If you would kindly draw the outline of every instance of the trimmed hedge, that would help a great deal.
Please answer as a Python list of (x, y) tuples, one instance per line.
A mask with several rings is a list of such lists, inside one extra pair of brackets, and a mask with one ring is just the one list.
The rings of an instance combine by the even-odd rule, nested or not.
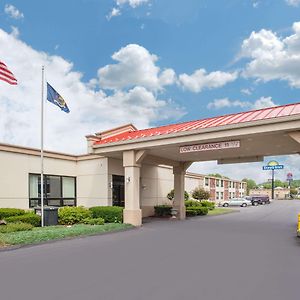
[(156, 205), (158, 206), (154, 206), (155, 216), (160, 217), (162, 217), (171, 216), (171, 212), (172, 206), (168, 205)]
[(91, 218), (92, 214), (89, 210), (83, 207), (66, 207), (68, 206), (59, 208), (58, 213), (58, 220), (59, 224), (64, 225), (71, 225), (75, 224), (80, 223), (85, 219)]
[(200, 206), (196, 207), (188, 207), (186, 210), (186, 215), (189, 216), (206, 215), (208, 214), (208, 209), (207, 207), (203, 207)]
[(88, 219), (84, 219), (82, 222), (83, 224), (92, 225), (104, 225), (105, 222), (103, 218), (86, 218)]
[(7, 217), (23, 215), (26, 213), (25, 210), (21, 209), (11, 208), (0, 208), (0, 220), (3, 219), (7, 218)]
[(207, 207), (209, 210), (213, 210), (215, 207), (215, 203), (210, 201), (204, 200), (200, 202), (203, 207)]
[(40, 226), (41, 222), (41, 218), (40, 216), (33, 213), (25, 213), (24, 215), (14, 216), (5, 218), (5, 222), (6, 221), (9, 223), (21, 223), (19, 222), (30, 224), (35, 227), (36, 227)]
[(202, 207), (202, 203), (201, 205), (202, 202), (197, 201), (193, 200), (187, 200), (189, 201), (185, 201), (185, 206), (188, 207)]
[(0, 228), (0, 233), (8, 233), (20, 231), (27, 231), (32, 230), (33, 226), (33, 225), (25, 223), (21, 223), (22, 222), (18, 223), (10, 223), (6, 225), (1, 225)]
[(103, 218), (106, 224), (107, 223), (122, 223), (123, 221), (123, 207), (113, 206), (95, 206), (97, 207), (92, 207), (89, 209), (92, 215), (92, 218)]
[(193, 209), (188, 208), (187, 210), (186, 208), (186, 216), (189, 217), (197, 216), (197, 211)]

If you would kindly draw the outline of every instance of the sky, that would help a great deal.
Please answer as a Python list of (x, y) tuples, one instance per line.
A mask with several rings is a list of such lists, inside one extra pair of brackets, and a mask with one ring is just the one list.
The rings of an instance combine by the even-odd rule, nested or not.
[[(77, 154), (86, 152), (85, 135), (90, 134), (131, 122), (140, 129), (168, 124), (296, 102), (300, 102), (300, 0), (94, 0), (58, 1), (20, 0), (12, 1), (0, 0), (0, 60), (6, 63), (18, 80), (18, 86), (11, 86), (0, 80), (0, 142), (33, 147), (40, 147), (41, 66), (45, 66), (45, 78), (65, 99), (71, 111), (68, 115), (49, 102), (45, 104), (45, 149)], [(252, 178), (261, 183), (270, 177), (269, 171), (262, 171), (262, 166), (275, 157), (267, 157), (263, 163), (224, 165), (217, 166), (216, 162), (194, 163), (188, 170), (203, 173), (220, 173), (235, 179)], [(300, 178), (300, 159), (298, 155), (276, 157), (277, 162), (285, 165), (285, 169), (276, 173), (277, 178), (284, 180), (288, 172), (292, 172), (295, 178)]]

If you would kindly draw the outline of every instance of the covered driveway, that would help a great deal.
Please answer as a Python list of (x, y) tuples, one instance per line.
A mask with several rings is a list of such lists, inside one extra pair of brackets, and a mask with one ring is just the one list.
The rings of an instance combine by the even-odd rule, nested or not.
[(234, 114), (154, 128), (138, 130), (132, 125), (121, 126), (116, 133), (111, 135), (100, 135), (88, 136), (92, 142), (90, 152), (108, 157), (122, 159), (125, 173), (125, 199), (124, 222), (139, 226), (142, 222), (142, 215), (140, 207), (140, 168), (143, 163), (160, 164), (168, 165), (173, 167), (175, 195), (174, 200), (175, 206), (178, 210), (180, 219), (185, 219), (184, 192), (184, 178), (187, 168), (194, 162), (216, 160), (221, 164), (261, 161), (267, 156), (295, 154), (300, 152), (300, 103), (293, 104)]

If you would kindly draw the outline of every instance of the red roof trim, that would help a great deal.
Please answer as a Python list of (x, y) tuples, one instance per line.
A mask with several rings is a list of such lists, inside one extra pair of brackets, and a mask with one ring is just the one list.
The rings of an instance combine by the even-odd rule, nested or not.
[(286, 105), (266, 108), (232, 114), (225, 115), (198, 120), (185, 122), (157, 127), (140, 130), (136, 130), (132, 131), (124, 132), (108, 138), (96, 141), (94, 145), (98, 145), (116, 142), (149, 137), (155, 136), (166, 135), (173, 133), (180, 132), (190, 131), (207, 128), (215, 127), (219, 127), (223, 126), (262, 120), (295, 115), (300, 114), (300, 103), (294, 103)]

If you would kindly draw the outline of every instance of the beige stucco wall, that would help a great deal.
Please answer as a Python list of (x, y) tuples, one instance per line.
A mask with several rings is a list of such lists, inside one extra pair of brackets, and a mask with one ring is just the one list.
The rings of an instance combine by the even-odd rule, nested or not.
[[(0, 172), (0, 207), (11, 207), (27, 209), (29, 208), (29, 173), (40, 173), (40, 157), (31, 155), (0, 151), (0, 165), (2, 172)], [(74, 161), (51, 158), (45, 158), (44, 165), (45, 174), (76, 176), (76, 162)]]
[(97, 159), (78, 161), (77, 164), (77, 205), (80, 206), (81, 205), (86, 207), (99, 206), (103, 206), (112, 205), (109, 201), (109, 187), (108, 164), (108, 159), (106, 158), (100, 157)]
[(185, 178), (185, 190), (190, 194), (197, 188), (204, 188), (204, 177), (200, 176), (199, 177), (186, 175)]
[[(277, 199), (286, 199), (289, 197), (290, 193), (290, 189), (286, 188), (275, 188), (274, 193), (274, 198)], [(252, 189), (249, 191), (249, 195), (268, 195), (271, 200), (272, 197), (272, 190), (270, 189)]]
[[(100, 157), (95, 159), (82, 160), (53, 158), (49, 157), (44, 157), (44, 174), (51, 175), (72, 176), (76, 177), (76, 183), (77, 205), (89, 207), (99, 205), (110, 205), (108, 201), (108, 159)], [(29, 174), (32, 173), (40, 174), (40, 156), (30, 154), (0, 151), (0, 165), (2, 172), (0, 172), (0, 207), (9, 207), (29, 209)]]

